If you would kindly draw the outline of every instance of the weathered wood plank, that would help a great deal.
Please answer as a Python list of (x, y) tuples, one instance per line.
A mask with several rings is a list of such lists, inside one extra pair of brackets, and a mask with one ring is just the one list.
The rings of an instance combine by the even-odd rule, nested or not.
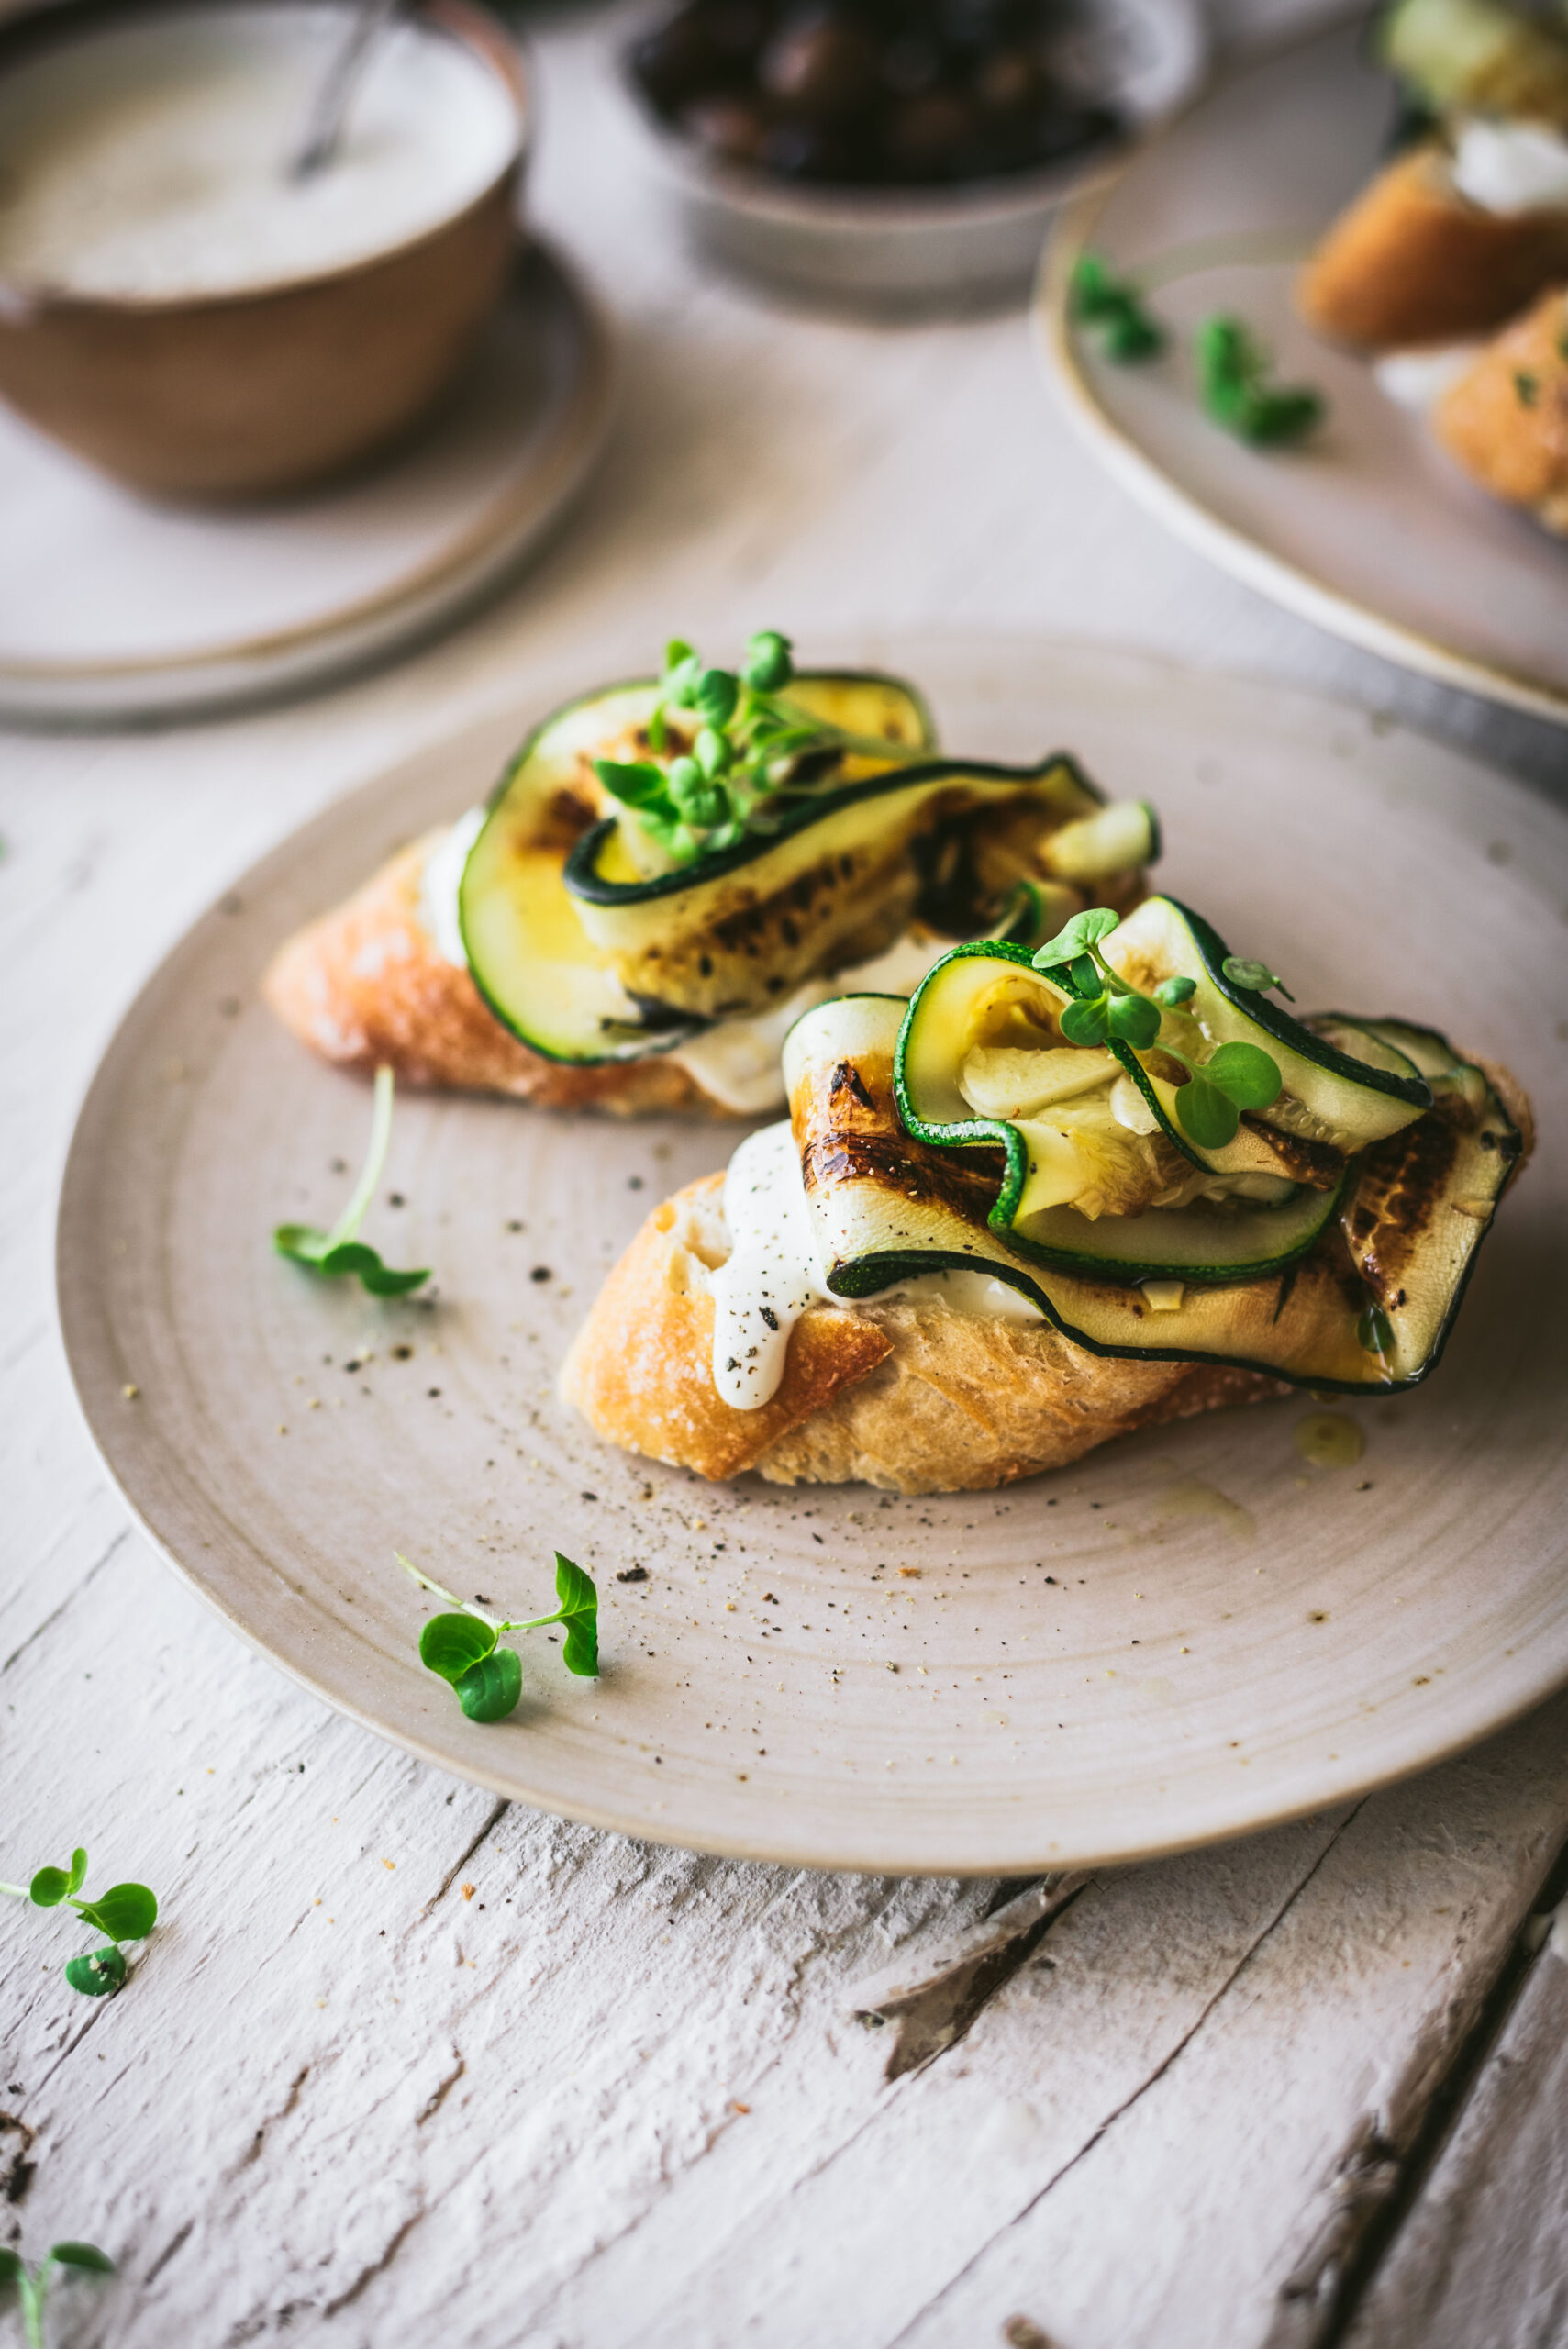
[(1568, 2340), (1568, 1908), (1529, 1920), (1537, 1951), (1522, 1988), (1464, 2110), (1344, 2339), (1344, 2349), (1539, 2349)]
[[(8, 1905), (0, 1920), (0, 2114), (3, 2232), (95, 2236), (124, 2262), (121, 2281), (61, 2298), (62, 2338), (133, 2349), (295, 2338), (378, 2349), (682, 2343), (976, 2344), (1018, 2315), (1075, 2348), (1259, 2340), (1333, 2203), (1335, 2168), (1365, 2125), (1409, 2112), (1489, 1977), (1562, 1820), (1561, 1712), (1363, 1809), (1088, 1888), (947, 2054), (888, 2085), (885, 2038), (845, 2020), (843, 2003), (879, 1967), (929, 1968), (995, 1890), (795, 1875), (648, 1850), (491, 1804), (328, 1716), (239, 1647), (128, 1533), (74, 1419), (50, 1330), (47, 1226), (72, 1105), (138, 977), (228, 878), (333, 792), (555, 668), (643, 656), (676, 624), (722, 641), (765, 621), (814, 639), (921, 623), (1110, 636), (1374, 697), (1545, 780), (1560, 769), (1561, 737), (1421, 685), (1307, 630), (1187, 555), (1100, 478), (1052, 416), (1018, 317), (898, 330), (790, 316), (697, 274), (651, 221), (606, 54), (631, 10), (547, 20), (539, 209), (609, 289), (628, 326), (628, 415), (575, 525), (528, 581), (454, 638), (321, 700), (202, 729), (99, 741), (9, 738), (0, 757), (0, 1445), (8, 1517), (0, 1565), (0, 1875), (87, 1842), (98, 1881), (145, 1874), (167, 1918), (123, 1998), (89, 2009), (59, 1983), (65, 1927)], [(1453, 2276), (1497, 2294), (1500, 2341), (1530, 2340), (1546, 2270), (1491, 2257), (1503, 2221), (1479, 2203)], [(1513, 2075), (1507, 2127), (1544, 2143), (1557, 2073)], [(1479, 2154), (1453, 2183), (1449, 2221), (1479, 2194)]]

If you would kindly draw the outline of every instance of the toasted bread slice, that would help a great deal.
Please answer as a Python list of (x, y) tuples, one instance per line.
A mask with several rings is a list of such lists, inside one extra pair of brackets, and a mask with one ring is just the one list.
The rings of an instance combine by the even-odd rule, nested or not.
[(435, 830), (403, 849), (350, 899), (287, 941), (263, 977), (264, 996), (286, 1027), (313, 1050), (339, 1065), (368, 1072), (385, 1063), (403, 1084), (503, 1094), (546, 1108), (596, 1108), (627, 1115), (718, 1108), (686, 1072), (662, 1056), (583, 1066), (554, 1062), (523, 1046), (489, 1011), (467, 971), (444, 957), (421, 912), (422, 884), (427, 860), (445, 833)]
[(1308, 323), (1330, 340), (1372, 351), (1455, 341), (1489, 332), (1511, 318), (1551, 282), (1568, 274), (1568, 209), (1543, 209), (1506, 216), (1484, 210), (1454, 190), (1446, 150), (1435, 139), (1414, 149), (1386, 167), (1339, 218), (1304, 270), (1297, 289), (1298, 306)]
[(729, 1253), (719, 1174), (690, 1186), (655, 1209), (610, 1276), (571, 1351), (562, 1375), (562, 1394), (606, 1441), (718, 1480), (752, 1471), (781, 1484), (862, 1482), (908, 1494), (989, 1488), (1073, 1462), (1102, 1442), (1140, 1428), (1288, 1392), (1279, 1382), (1231, 1367), (1095, 1357), (1047, 1325), (963, 1313), (932, 1294), (808, 1309), (793, 1330), (782, 1384), (770, 1402), (752, 1411), (730, 1408), (714, 1386), (712, 1271)]
[(1548, 529), (1568, 535), (1568, 295), (1559, 284), (1495, 340), (1437, 404), (1431, 424), (1441, 445), (1470, 475), (1496, 498), (1528, 508)]

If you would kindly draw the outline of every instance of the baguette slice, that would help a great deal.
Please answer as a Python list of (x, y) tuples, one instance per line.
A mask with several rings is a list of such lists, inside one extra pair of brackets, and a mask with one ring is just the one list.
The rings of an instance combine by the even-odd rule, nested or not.
[(1438, 402), (1431, 421), (1438, 440), (1471, 477), (1499, 500), (1528, 508), (1546, 529), (1568, 535), (1568, 294), (1558, 284), (1495, 340)]
[(772, 1400), (754, 1411), (731, 1408), (716, 1391), (711, 1363), (715, 1308), (708, 1276), (728, 1253), (721, 1173), (693, 1184), (656, 1208), (613, 1272), (571, 1350), (561, 1377), (562, 1394), (606, 1441), (718, 1480), (754, 1471), (780, 1484), (862, 1482), (907, 1494), (986, 1489), (1073, 1462), (1102, 1442), (1141, 1428), (1289, 1392), (1281, 1382), (1223, 1365), (1097, 1358), (1046, 1325), (967, 1314), (933, 1295), (809, 1308), (793, 1330), (783, 1382)]
[(467, 970), (445, 959), (422, 913), (422, 880), (428, 858), (445, 833), (437, 829), (406, 846), (346, 902), (286, 941), (263, 976), (263, 994), (274, 1012), (301, 1041), (337, 1064), (367, 1073), (385, 1063), (402, 1084), (503, 1094), (546, 1108), (602, 1109), (624, 1115), (718, 1108), (686, 1071), (661, 1056), (584, 1066), (557, 1063), (529, 1050), (506, 1030), (484, 1005)]
[(1498, 328), (1554, 280), (1568, 274), (1568, 209), (1541, 209), (1507, 216), (1485, 211), (1453, 189), (1446, 150), (1433, 139), (1387, 165), (1339, 219), (1304, 270), (1297, 289), (1298, 306), (1307, 322), (1329, 339), (1360, 349), (1382, 351), (1463, 340)]

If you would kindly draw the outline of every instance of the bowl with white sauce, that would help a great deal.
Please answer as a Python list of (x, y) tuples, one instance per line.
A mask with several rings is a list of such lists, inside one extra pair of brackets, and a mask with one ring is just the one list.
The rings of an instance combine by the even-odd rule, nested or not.
[(503, 27), (465, 0), (428, 0), (377, 34), (330, 161), (303, 177), (289, 169), (317, 94), (353, 26), (347, 0), (217, 0), (114, 9), (84, 4), (11, 26), (0, 38), (0, 396), (45, 433), (129, 486), (155, 496), (206, 500), (253, 498), (296, 489), (339, 472), (400, 439), (456, 380), (505, 289), (516, 251), (529, 107), (521, 59)]

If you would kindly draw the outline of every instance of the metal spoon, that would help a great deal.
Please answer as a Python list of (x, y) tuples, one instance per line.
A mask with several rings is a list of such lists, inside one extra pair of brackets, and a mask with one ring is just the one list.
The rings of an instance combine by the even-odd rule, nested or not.
[(315, 98), (302, 137), (288, 163), (286, 175), (295, 182), (310, 178), (332, 161), (338, 149), (347, 111), (376, 39), (394, 15), (399, 0), (360, 0), (348, 36), (333, 58)]

